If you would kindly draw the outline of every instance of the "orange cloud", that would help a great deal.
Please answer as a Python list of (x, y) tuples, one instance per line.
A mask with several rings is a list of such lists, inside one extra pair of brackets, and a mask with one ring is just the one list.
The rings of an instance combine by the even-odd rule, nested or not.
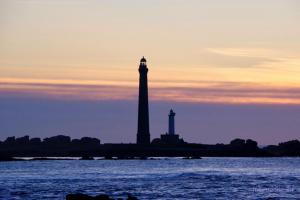
[[(300, 105), (300, 87), (279, 86), (250, 83), (234, 82), (190, 82), (180, 83), (176, 86), (165, 85), (156, 82), (150, 85), (149, 92), (150, 99), (156, 101), (162, 101), (196, 103), (213, 103), (236, 104), (291, 104)], [(24, 80), (0, 79), (0, 97), (8, 96), (48, 98), (51, 99), (86, 100), (91, 100), (95, 101), (104, 100), (136, 100), (138, 95), (137, 84), (130, 82), (124, 82), (123, 84), (111, 82), (92, 82), (78, 83), (74, 81), (62, 80), (58, 82), (54, 80)]]

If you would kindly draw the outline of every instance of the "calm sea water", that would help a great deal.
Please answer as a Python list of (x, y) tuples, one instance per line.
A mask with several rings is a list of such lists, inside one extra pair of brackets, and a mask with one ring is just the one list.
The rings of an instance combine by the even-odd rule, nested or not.
[(0, 162), (0, 199), (64, 199), (66, 194), (80, 192), (92, 195), (105, 193), (115, 197), (124, 197), (129, 193), (141, 199), (254, 199), (300, 199), (300, 158), (204, 158), (200, 160), (185, 160), (178, 158), (176, 159), (142, 160), (94, 160), (90, 161), (72, 160), (44, 161), (27, 161), (5, 162)]

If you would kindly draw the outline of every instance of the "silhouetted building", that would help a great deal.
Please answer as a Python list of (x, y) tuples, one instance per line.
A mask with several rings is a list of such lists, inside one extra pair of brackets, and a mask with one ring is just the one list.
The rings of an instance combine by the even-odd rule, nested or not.
[(71, 138), (69, 136), (61, 135), (56, 135), (58, 136), (54, 136), (49, 138), (45, 138), (43, 141), (44, 144), (51, 145), (61, 145), (59, 146), (69, 145), (71, 142)]
[(148, 96), (148, 91), (147, 76), (148, 70), (146, 62), (146, 60), (144, 57), (140, 60), (139, 71), (140, 76), (139, 79), (139, 93), (138, 114), (138, 121), (137, 140), (137, 144), (150, 144), (150, 140), (149, 121), (149, 117)]
[(80, 139), (74, 139), (70, 142), (74, 145), (83, 146), (99, 146), (100, 144), (100, 140), (96, 138), (87, 137), (83, 137)]
[(184, 143), (184, 140), (179, 138), (179, 135), (177, 134), (175, 134), (175, 117), (176, 113), (171, 109), (169, 115), (169, 126), (168, 128), (169, 132), (165, 134), (161, 135), (161, 139), (160, 139), (162, 144), (180, 144)]
[(15, 136), (11, 136), (13, 137), (7, 137), (7, 138), (4, 142), (4, 144), (9, 145), (14, 145), (15, 143)]
[(230, 145), (236, 147), (240, 147), (244, 146), (246, 141), (243, 139), (238, 138), (233, 140), (230, 142)]
[(15, 139), (16, 146), (17, 145), (25, 145), (29, 143), (29, 137), (27, 134), (26, 136), (20, 137)]
[(41, 139), (39, 138), (31, 138), (29, 142), (31, 146), (32, 145), (40, 145), (41, 143)]

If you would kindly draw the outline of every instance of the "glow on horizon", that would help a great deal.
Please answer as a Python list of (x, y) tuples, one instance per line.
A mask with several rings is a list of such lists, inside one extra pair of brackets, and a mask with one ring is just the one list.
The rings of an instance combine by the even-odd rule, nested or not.
[(172, 101), (198, 103), (261, 104), (300, 104), (299, 90), (300, 86), (300, 48), (299, 5), (296, 0), (260, 1), (243, 2), (236, 0), (221, 2), (216, 0), (210, 1), (182, 1), (178, 0), (154, 1), (127, 1), (126, 3), (117, 1), (34, 1), (3, 0), (0, 4), (0, 71), (0, 96), (10, 95), (79, 100), (137, 99), (138, 69), (139, 58), (144, 55), (148, 59), (149, 73), (150, 99), (161, 101)]

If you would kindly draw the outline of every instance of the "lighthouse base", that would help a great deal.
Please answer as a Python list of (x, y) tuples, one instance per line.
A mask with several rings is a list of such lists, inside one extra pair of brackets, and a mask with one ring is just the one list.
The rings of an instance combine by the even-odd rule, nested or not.
[(180, 140), (179, 135), (175, 134), (163, 134), (160, 139), (162, 144), (182, 144), (184, 143), (183, 139), (181, 139)]

